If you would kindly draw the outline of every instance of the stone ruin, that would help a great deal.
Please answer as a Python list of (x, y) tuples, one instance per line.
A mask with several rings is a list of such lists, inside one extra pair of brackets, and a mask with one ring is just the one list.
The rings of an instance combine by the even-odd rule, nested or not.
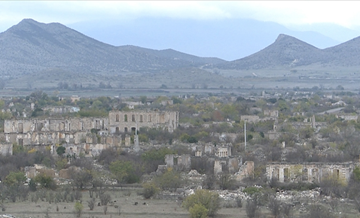
[(346, 183), (348, 182), (353, 171), (356, 165), (353, 162), (335, 163), (308, 162), (310, 163), (290, 164), (292, 163), (268, 163), (266, 166), (266, 172), (267, 180), (270, 181), (273, 179), (275, 179), (282, 183), (287, 182), (299, 182), (318, 183), (322, 181), (323, 179), (334, 176), (336, 178)]
[[(246, 161), (243, 165), (241, 157), (222, 158), (218, 157), (212, 157), (208, 159), (209, 164), (213, 166), (213, 171), (216, 176), (224, 172), (227, 172), (233, 175), (236, 180), (240, 181), (245, 178), (253, 175), (254, 169), (254, 161)], [(165, 156), (165, 165), (158, 165), (158, 171), (165, 172), (165, 169), (170, 168), (175, 168), (181, 170), (191, 170), (191, 161), (201, 157), (193, 156), (188, 155), (190, 154), (179, 155), (169, 154)]]
[[(130, 135), (137, 132), (138, 128), (144, 127), (157, 128), (163, 128), (170, 132), (174, 131), (177, 127), (179, 123), (179, 112), (139, 111), (124, 112), (118, 111), (111, 111), (108, 117), (100, 118), (93, 117), (91, 118), (68, 118), (26, 119), (13, 119), (4, 121), (4, 132), (2, 136), (4, 143), (0, 144), (0, 153), (12, 154), (12, 144), (16, 143), (22, 146), (45, 146), (50, 145), (53, 152), (56, 150), (56, 146), (61, 145), (67, 148), (67, 152), (80, 154), (83, 150), (87, 154), (95, 155), (109, 147), (125, 145), (128, 148), (131, 144)], [(135, 136), (135, 145), (139, 138)]]

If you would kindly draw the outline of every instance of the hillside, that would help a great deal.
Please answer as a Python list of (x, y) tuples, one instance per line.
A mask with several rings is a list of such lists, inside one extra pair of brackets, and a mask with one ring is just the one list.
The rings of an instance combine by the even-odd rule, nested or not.
[(339, 45), (324, 49), (319, 49), (307, 43), (290, 36), (282, 34), (280, 34), (274, 43), (256, 53), (241, 59), (235, 60), (234, 61), (221, 63), (215, 66), (217, 69), (246, 70), (273, 69), (287, 69), (295, 67), (310, 67), (315, 65), (325, 67), (353, 67), (360, 66), (360, 60), (356, 57), (360, 57), (360, 37), (355, 38)]
[(6, 89), (58, 89), (63, 82), (73, 89), (85, 88), (92, 89), (106, 85), (113, 88), (157, 88), (163, 85), (174, 88), (181, 87), (190, 88), (195, 87), (199, 88), (240, 87), (281, 87), (283, 83), (285, 87), (298, 86), (312, 86), (327, 82), (329, 87), (340, 84), (353, 85), (360, 77), (355, 76), (360, 65), (360, 37), (330, 48), (320, 49), (289, 35), (280, 34), (274, 42), (265, 48), (247, 57), (228, 62), (215, 57), (211, 58), (200, 57), (176, 51), (172, 49), (156, 50), (131, 45), (115, 46), (103, 43), (58, 23), (43, 24), (30, 19), (26, 19), (0, 34), (0, 78)]
[(0, 34), (0, 62), (1, 66), (0, 73), (3, 76), (9, 76), (13, 77), (20, 74), (27, 74), (55, 68), (60, 68), (67, 71), (75, 72), (100, 73), (113, 74), (131, 72), (150, 72), (181, 67), (198, 66), (207, 64), (223, 62), (219, 59), (202, 58), (173, 51), (171, 56), (168, 56), (169, 51), (159, 51), (128, 46), (124, 50), (124, 47), (117, 47), (100, 42), (84, 35), (59, 23), (42, 24), (31, 19), (25, 19), (18, 24), (10, 28), (6, 31)]
[(262, 50), (254, 54), (244, 58), (226, 63), (220, 64), (216, 66), (222, 69), (241, 69), (245, 70), (258, 69), (268, 68), (285, 67), (297, 66), (302, 65), (307, 65), (317, 61), (321, 54), (321, 50), (315, 47), (297, 39), (293, 37), (282, 34), (278, 36), (275, 42)]
[(323, 53), (322, 62), (333, 66), (360, 66), (360, 59), (358, 58), (360, 55), (360, 37), (358, 37), (333, 47), (328, 48), (323, 50)]

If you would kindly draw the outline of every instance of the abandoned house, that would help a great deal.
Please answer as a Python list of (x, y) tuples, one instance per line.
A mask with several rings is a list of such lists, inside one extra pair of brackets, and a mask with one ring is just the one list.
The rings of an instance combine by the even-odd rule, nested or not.
[(123, 133), (129, 132), (142, 127), (157, 128), (162, 128), (170, 132), (172, 132), (176, 129), (179, 124), (179, 112), (168, 112), (170, 111), (165, 112), (151, 111), (147, 112), (141, 111), (132, 111), (128, 112), (118, 111), (110, 111), (109, 114), (109, 129), (110, 133), (125, 132)]
[(318, 183), (322, 181), (323, 179), (334, 176), (336, 178), (342, 181), (347, 183), (349, 180), (355, 165), (353, 162), (334, 163), (310, 162), (308, 163), (295, 164), (287, 163), (268, 163), (266, 166), (266, 172), (267, 180), (270, 181), (273, 179), (275, 179), (280, 182), (299, 182)]

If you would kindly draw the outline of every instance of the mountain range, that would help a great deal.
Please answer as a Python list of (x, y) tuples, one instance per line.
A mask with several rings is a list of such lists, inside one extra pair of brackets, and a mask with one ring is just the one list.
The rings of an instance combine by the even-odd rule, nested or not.
[[(140, 81), (146, 75), (171, 75), (171, 72), (176, 72), (185, 77), (182, 84), (191, 83), (203, 84), (201, 77), (194, 81), (190, 72), (196, 72), (206, 76), (208, 83), (216, 84), (222, 71), (235, 70), (234, 77), (243, 77), (243, 71), (266, 69), (289, 69), (315, 66), (351, 68), (360, 66), (360, 59), (356, 58), (360, 56), (360, 36), (336, 46), (320, 49), (289, 35), (280, 34), (275, 41), (267, 47), (249, 56), (231, 61), (227, 61), (214, 57), (199, 57), (170, 49), (160, 50), (149, 49), (131, 45), (115, 46), (98, 41), (75, 30), (58, 23), (43, 24), (31, 19), (24, 19), (18, 24), (13, 26), (4, 32), (0, 34), (0, 77), (19, 82), (19, 78), (25, 77), (29, 79), (33, 78), (40, 82), (39, 78), (51, 80), (53, 85), (58, 81), (68, 80), (72, 82), (76, 80), (84, 80), (84, 75), (93, 77), (88, 79), (88, 83), (102, 81), (129, 81), (129, 78), (136, 78)], [(230, 79), (229, 83), (237, 83), (235, 79)], [(146, 81), (142, 81), (141, 85), (146, 87)], [(170, 77), (169, 79), (172, 83), (177, 84)], [(63, 72), (66, 77), (56, 72)], [(215, 76), (211, 83), (211, 75)], [(160, 82), (166, 83), (167, 79)]]
[(274, 43), (256, 53), (241, 59), (216, 65), (216, 67), (223, 69), (232, 69), (245, 70), (254, 69), (277, 68), (286, 68), (304, 66), (309, 66), (317, 64), (325, 67), (329, 67), (333, 66), (342, 67), (360, 66), (360, 60), (358, 57), (360, 54), (360, 37), (355, 38), (344, 43), (324, 49), (319, 49), (307, 43), (290, 36), (280, 34)]
[[(360, 32), (342, 27), (333, 24), (329, 25), (322, 24), (320, 25), (306, 27), (313, 31), (295, 30), (302, 27), (287, 27), (274, 22), (267, 22), (250, 19), (240, 19), (242, 18), (231, 19), (197, 20), (145, 17), (147, 18), (128, 19), (125, 21), (103, 20), (98, 21), (94, 20), (70, 24), (68, 26), (81, 32), (97, 40), (113, 45), (134, 45), (156, 49), (163, 49), (170, 48), (190, 54), (209, 57), (217, 57), (229, 61), (245, 57), (254, 53), (262, 49), (273, 42), (274, 39), (280, 34), (290, 35), (315, 46), (322, 49), (333, 46), (360, 35)], [(332, 30), (336, 30), (335, 34)]]

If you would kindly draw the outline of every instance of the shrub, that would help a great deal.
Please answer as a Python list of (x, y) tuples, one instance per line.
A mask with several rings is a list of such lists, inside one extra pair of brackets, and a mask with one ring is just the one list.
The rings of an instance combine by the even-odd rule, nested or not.
[(76, 202), (74, 206), (75, 213), (76, 217), (80, 217), (83, 209), (83, 205), (79, 202)]
[(150, 198), (159, 192), (159, 188), (153, 183), (147, 183), (143, 184), (143, 190), (142, 194), (145, 199), (149, 199)]
[(53, 190), (56, 189), (56, 184), (53, 178), (52, 177), (47, 175), (43, 173), (40, 174), (35, 177), (35, 182), (39, 183), (42, 188), (51, 189)]
[(60, 146), (56, 149), (56, 153), (60, 156), (61, 156), (65, 153), (66, 149), (65, 147), (61, 146)]
[(319, 205), (311, 205), (309, 212), (309, 214), (305, 215), (305, 217), (310, 218), (334, 218), (335, 216), (331, 214), (328, 210), (328, 209), (323, 206)]
[(20, 185), (21, 184), (25, 182), (26, 180), (25, 174), (22, 172), (10, 172), (6, 177), (4, 183), (8, 186)]
[(202, 204), (195, 204), (195, 205), (189, 208), (190, 216), (190, 218), (205, 218), (209, 216), (207, 216), (208, 212), (208, 208), (207, 210)]
[(94, 209), (95, 205), (95, 198), (90, 199), (92, 200), (87, 201), (89, 209), (92, 210)]
[(196, 206), (194, 205), (200, 205), (204, 207), (207, 211), (207, 215), (210, 216), (214, 216), (220, 207), (220, 200), (219, 195), (208, 190), (203, 189), (201, 190), (196, 190), (194, 194), (188, 196), (184, 201), (182, 205), (185, 208), (190, 211), (190, 208), (194, 208), (195, 207), (197, 209), (191, 209), (194, 211), (199, 211), (202, 209), (198, 206), (194, 207)]
[(36, 190), (36, 181), (35, 183), (34, 179), (31, 179), (29, 182), (29, 190), (33, 192), (37, 191)]
[(256, 197), (252, 199), (248, 199), (247, 201), (246, 208), (246, 213), (249, 218), (254, 218), (258, 216), (258, 213), (260, 213), (259, 203)]
[(171, 168), (170, 168), (163, 174), (155, 178), (155, 182), (159, 188), (160, 187), (163, 190), (174, 190), (177, 188), (181, 187), (182, 183), (183, 185), (183, 180), (181, 177), (179, 172), (177, 172)]
[(256, 193), (260, 192), (261, 189), (256, 187), (248, 187), (244, 189), (243, 192), (249, 194), (247, 195), (252, 195)]
[(118, 183), (123, 183), (121, 182), (130, 183), (134, 183), (138, 182), (140, 178), (135, 173), (135, 169), (134, 165), (131, 161), (127, 161), (117, 160), (118, 161), (111, 162), (109, 168), (111, 172), (114, 176)]
[(356, 181), (360, 181), (360, 168), (359, 167), (355, 167), (353, 171), (353, 174), (354, 178)]
[(232, 190), (236, 189), (236, 181), (233, 179), (232, 179), (230, 174), (222, 174), (219, 179), (218, 181), (219, 185), (222, 190)]

